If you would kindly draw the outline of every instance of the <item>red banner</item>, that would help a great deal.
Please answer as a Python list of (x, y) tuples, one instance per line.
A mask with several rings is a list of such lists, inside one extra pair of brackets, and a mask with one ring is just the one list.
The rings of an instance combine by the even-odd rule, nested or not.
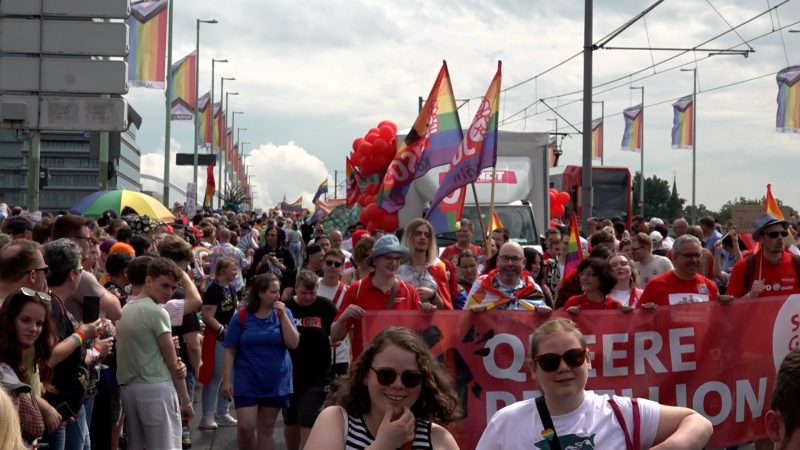
[[(716, 428), (708, 447), (723, 447), (765, 437), (764, 414), (768, 409), (775, 376), (783, 357), (793, 348), (800, 346), (800, 295), (736, 301), (730, 304), (698, 303), (661, 308), (653, 312), (638, 310), (628, 314), (615, 311), (586, 311), (573, 318), (586, 336), (592, 364), (586, 389), (651, 399), (667, 405), (687, 406), (709, 418)], [(499, 409), (516, 401), (537, 396), (538, 391), (525, 363), (529, 334), (546, 319), (533, 312), (499, 311), (477, 314), (466, 311), (443, 311), (430, 314), (415, 312), (368, 312), (362, 323), (365, 348), (378, 332), (389, 326), (405, 326), (419, 331), (439, 359), (444, 361), (454, 380), (467, 418), (448, 427), (463, 448), (475, 448), (489, 418)]]

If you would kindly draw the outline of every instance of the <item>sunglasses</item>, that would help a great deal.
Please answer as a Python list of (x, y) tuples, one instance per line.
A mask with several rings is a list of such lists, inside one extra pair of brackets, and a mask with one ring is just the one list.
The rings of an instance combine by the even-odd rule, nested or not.
[(14, 294), (14, 298), (21, 295), (27, 297), (36, 299), (37, 298), (43, 302), (49, 305), (52, 299), (50, 295), (44, 292), (37, 291), (26, 287), (21, 287), (18, 292)]
[(409, 388), (413, 388), (419, 385), (422, 381), (423, 374), (418, 371), (404, 371), (399, 373), (393, 369), (387, 368), (378, 368), (380, 369), (369, 368), (375, 372), (378, 382), (384, 386), (389, 386), (393, 384), (400, 374), (400, 379), (404, 387)]
[(325, 263), (327, 266), (334, 267), (340, 267), (344, 264), (342, 262), (331, 260), (326, 260)]
[(785, 237), (788, 235), (788, 231), (775, 231), (766, 233), (763, 234), (767, 236), (770, 238), (774, 239), (779, 237)]
[(554, 353), (548, 353), (540, 355), (534, 358), (534, 360), (544, 372), (554, 372), (558, 370), (562, 359), (571, 368), (577, 368), (584, 364), (586, 359), (586, 351), (580, 348), (576, 348), (567, 351), (562, 355)]

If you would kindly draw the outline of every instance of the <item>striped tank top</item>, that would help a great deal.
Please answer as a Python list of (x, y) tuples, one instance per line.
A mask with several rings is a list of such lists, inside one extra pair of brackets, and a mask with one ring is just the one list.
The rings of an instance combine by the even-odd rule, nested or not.
[[(345, 446), (345, 450), (361, 450), (365, 449), (372, 444), (375, 439), (368, 430), (362, 417), (348, 414), (348, 423)], [(431, 438), (431, 422), (427, 420), (417, 419), (416, 422), (415, 435), (411, 447), (412, 450), (432, 449)]]

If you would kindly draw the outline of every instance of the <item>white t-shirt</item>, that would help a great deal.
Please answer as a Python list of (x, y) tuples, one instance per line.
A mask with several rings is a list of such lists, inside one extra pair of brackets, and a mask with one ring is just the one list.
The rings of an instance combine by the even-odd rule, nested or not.
[[(618, 301), (624, 306), (637, 307), (640, 299), (644, 289), (635, 288), (634, 295), (630, 295), (632, 294), (631, 288), (623, 290), (624, 289), (615, 289), (609, 294), (613, 299)], [(633, 301), (634, 305), (630, 305), (631, 301)]]
[[(338, 286), (331, 287), (322, 283), (322, 278), (320, 278), (320, 282), (318, 286), (317, 295), (329, 299), (338, 310), (341, 305), (344, 295), (347, 290), (348, 286), (342, 284), (342, 289), (337, 297)], [(346, 336), (337, 347), (332, 347), (332, 361), (335, 363), (349, 363), (351, 360), (351, 349), (349, 339), (350, 338)]]
[(660, 274), (673, 270), (673, 265), (669, 258), (658, 255), (652, 255), (652, 259), (649, 263), (644, 264), (634, 261), (634, 265), (638, 271), (640, 284), (643, 288), (649, 281), (649, 280)]
[[(559, 416), (552, 416), (553, 423), (563, 449), (626, 449), (626, 443), (622, 428), (619, 424), (608, 401), (608, 395), (598, 395), (591, 391), (586, 391), (584, 402), (573, 412)], [(524, 450), (549, 449), (549, 443), (541, 436), (544, 428), (538, 413), (534, 398), (512, 404), (500, 410), (491, 418), (476, 448), (480, 450)], [(659, 420), (659, 403), (644, 399), (639, 399), (641, 448), (646, 449), (652, 445), (657, 431)], [(630, 437), (633, 438), (633, 419), (631, 398), (614, 396), (615, 402), (620, 406)]]

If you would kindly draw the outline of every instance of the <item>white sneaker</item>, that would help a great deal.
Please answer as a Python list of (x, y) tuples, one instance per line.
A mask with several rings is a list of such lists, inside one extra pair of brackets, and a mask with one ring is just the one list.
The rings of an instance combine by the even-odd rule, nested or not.
[(216, 424), (221, 427), (237, 426), (237, 420), (228, 413), (227, 413), (223, 415), (216, 415)]
[(199, 428), (205, 430), (218, 430), (218, 425), (215, 420), (214, 413), (205, 413), (202, 418), (199, 425)]

